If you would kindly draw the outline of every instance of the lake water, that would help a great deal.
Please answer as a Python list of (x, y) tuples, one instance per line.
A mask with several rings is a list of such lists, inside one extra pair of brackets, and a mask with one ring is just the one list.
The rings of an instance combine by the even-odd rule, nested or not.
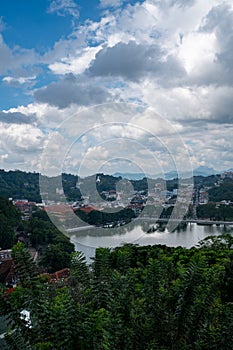
[(173, 232), (169, 232), (166, 228), (162, 231), (158, 230), (152, 233), (147, 233), (148, 229), (153, 226), (151, 223), (137, 221), (117, 228), (92, 228), (70, 233), (69, 235), (71, 242), (75, 244), (75, 251), (82, 251), (85, 255), (88, 261), (95, 255), (95, 249), (98, 247), (114, 247), (119, 246), (125, 243), (132, 243), (142, 245), (164, 244), (168, 246), (181, 246), (189, 248), (198, 244), (199, 241), (210, 235), (219, 235), (225, 232), (233, 233), (233, 225), (226, 226), (222, 225), (218, 226), (214, 225), (209, 226), (201, 225), (197, 225), (196, 223), (188, 224), (184, 228), (177, 229)]

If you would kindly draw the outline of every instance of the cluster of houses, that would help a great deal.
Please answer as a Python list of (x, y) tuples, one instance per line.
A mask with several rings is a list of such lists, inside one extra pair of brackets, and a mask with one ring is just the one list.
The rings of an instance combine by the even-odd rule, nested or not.
[(222, 179), (228, 178), (233, 179), (233, 171), (226, 171), (222, 173), (220, 177)]
[(30, 217), (32, 213), (34, 208), (35, 208), (36, 204), (37, 203), (29, 201), (26, 199), (15, 199), (17, 200), (13, 200), (13, 203), (18, 210), (22, 213), (22, 219), (24, 220), (28, 220)]
[[(36, 206), (44, 210), (49, 214), (51, 214), (61, 221), (66, 221), (69, 216), (72, 216), (72, 213), (78, 209), (86, 213), (89, 213), (94, 210), (102, 210), (109, 208), (123, 207), (132, 209), (138, 216), (146, 204), (159, 205), (166, 207), (174, 205), (178, 192), (176, 188), (169, 192), (164, 186), (164, 183), (157, 183), (154, 188), (150, 189), (149, 193), (145, 194), (145, 191), (135, 191), (131, 189), (131, 191), (124, 191), (123, 189), (117, 190), (112, 189), (108, 191), (101, 191), (98, 202), (93, 203), (88, 196), (83, 197), (81, 201), (70, 202), (68, 203), (57, 202), (49, 200), (40, 204), (28, 201), (27, 199), (18, 199), (13, 201), (13, 204), (21, 211), (23, 220), (28, 220)], [(184, 189), (179, 189), (179, 201), (182, 200), (182, 190), (184, 193), (184, 198), (187, 197), (187, 187)], [(55, 193), (58, 193), (57, 188)]]
[[(102, 191), (97, 201), (93, 201), (93, 199), (86, 194), (80, 201), (65, 203), (55, 201), (47, 200), (40, 204), (28, 201), (27, 199), (18, 199), (13, 201), (14, 205), (21, 211), (23, 220), (28, 220), (36, 206), (44, 210), (49, 214), (51, 214), (63, 222), (67, 221), (67, 218), (72, 217), (72, 213), (78, 210), (85, 212), (87, 214), (94, 210), (100, 211), (109, 208), (123, 207), (132, 209), (135, 213), (135, 215), (139, 215), (147, 203), (147, 205), (163, 206), (165, 208), (167, 208), (174, 205), (177, 200), (183, 205), (187, 207), (190, 204), (194, 204), (195, 192), (192, 185), (188, 183), (181, 186), (170, 191), (166, 189), (164, 182), (157, 182), (153, 187), (148, 189), (148, 193), (146, 195), (144, 191), (133, 191), (132, 185), (130, 190), (128, 189), (127, 184), (123, 184), (123, 188), (112, 189), (108, 191)], [(203, 187), (199, 189), (195, 205), (201, 205), (209, 203), (209, 196), (208, 191), (210, 187)], [(233, 179), (233, 171), (223, 172), (215, 185), (218, 186), (223, 182), (226, 177)], [(64, 195), (63, 191), (59, 192), (59, 188), (56, 188), (56, 194)], [(232, 205), (233, 204), (223, 200), (223, 204)], [(97, 185), (101, 181), (99, 177), (96, 179)]]
[(203, 204), (207, 204), (209, 200), (209, 196), (208, 191), (209, 187), (203, 187), (205, 188), (201, 188), (199, 191), (199, 195), (198, 204), (203, 205)]

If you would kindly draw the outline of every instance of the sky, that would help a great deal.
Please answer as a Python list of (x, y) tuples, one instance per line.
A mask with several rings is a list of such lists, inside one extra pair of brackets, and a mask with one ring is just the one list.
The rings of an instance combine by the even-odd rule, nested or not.
[(233, 8), (232, 1), (208, 0), (130, 0), (8, 0), (0, 3), (0, 168), (10, 170), (40, 171), (51, 175), (68, 172), (85, 176), (97, 172), (113, 173), (118, 171), (125, 172), (140, 172), (155, 174), (176, 169), (181, 173), (200, 166), (207, 166), (219, 170), (232, 168), (233, 152), (232, 132), (233, 116)]

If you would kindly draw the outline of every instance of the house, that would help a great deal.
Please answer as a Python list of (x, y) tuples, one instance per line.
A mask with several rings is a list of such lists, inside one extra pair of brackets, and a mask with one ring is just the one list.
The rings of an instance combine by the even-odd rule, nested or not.
[(15, 285), (17, 280), (14, 270), (14, 268), (13, 259), (9, 258), (10, 259), (5, 259), (5, 260), (0, 262), (0, 283), (4, 284), (10, 287)]
[(98, 208), (95, 207), (91, 205), (86, 205), (88, 206), (84, 206), (78, 209), (88, 214), (92, 211), (98, 211)]
[(233, 179), (233, 171), (229, 170), (230, 171), (225, 171), (225, 172), (221, 174), (221, 179), (223, 179), (228, 178)]
[(54, 273), (49, 275), (50, 279), (50, 281), (57, 281), (65, 279), (68, 277), (69, 277), (70, 273), (70, 269), (68, 268), (64, 268), (64, 269), (57, 271)]
[(16, 207), (22, 214), (22, 219), (24, 220), (28, 220), (32, 213), (34, 206), (35, 208), (35, 203), (33, 202), (29, 202), (28, 200), (24, 199), (18, 199), (14, 201), (13, 202), (13, 203)]
[(0, 262), (1, 262), (7, 259), (10, 259), (11, 257), (12, 250), (10, 249), (6, 250), (0, 250)]

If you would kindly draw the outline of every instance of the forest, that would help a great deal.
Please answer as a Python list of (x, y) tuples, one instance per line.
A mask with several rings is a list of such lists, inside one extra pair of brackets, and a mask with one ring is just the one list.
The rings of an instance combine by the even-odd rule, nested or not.
[(48, 274), (41, 274), (37, 266), (32, 260), (25, 246), (18, 242), (13, 248), (13, 257), (19, 281), (17, 287), (9, 290), (2, 286), (0, 300), (0, 312), (8, 321), (8, 330), (4, 338), (5, 349), (12, 350), (42, 349), (119, 350), (158, 350), (232, 349), (233, 336), (233, 238), (229, 233), (218, 237), (209, 237), (199, 243), (198, 247), (187, 249), (180, 247), (168, 247), (163, 245), (143, 246), (128, 244), (113, 249), (107, 248), (98, 248), (91, 264), (87, 264), (81, 252), (72, 252), (71, 257), (71, 267), (69, 277), (56, 281), (51, 280)]

